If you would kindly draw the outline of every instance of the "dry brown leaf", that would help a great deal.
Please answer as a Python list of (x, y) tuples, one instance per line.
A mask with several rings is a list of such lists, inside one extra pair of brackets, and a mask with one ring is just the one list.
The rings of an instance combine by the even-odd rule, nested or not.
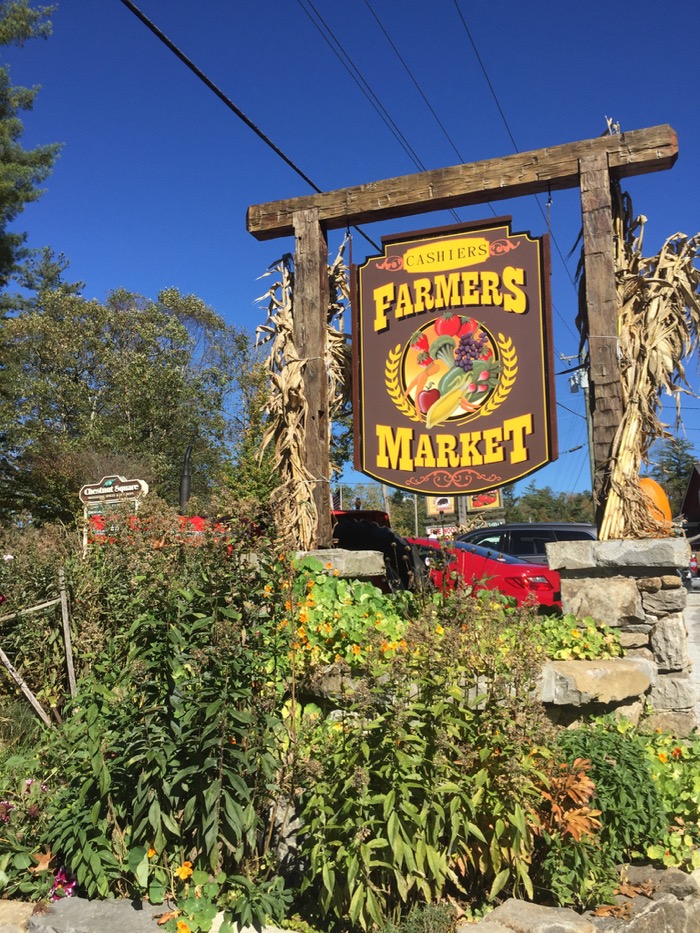
[(629, 904), (624, 904), (620, 905), (602, 905), (596, 908), (593, 912), (593, 916), (605, 917), (609, 917), (621, 919), (628, 919), (631, 915), (631, 908)]
[(50, 850), (45, 853), (35, 854), (31, 857), (37, 861), (37, 865), (30, 868), (31, 872), (36, 874), (45, 871), (50, 870), (50, 863), (53, 861), (54, 857)]
[(627, 881), (622, 881), (615, 890), (614, 893), (628, 897), (633, 898), (637, 897), (641, 895), (646, 897), (651, 898), (655, 890), (655, 885), (649, 880), (636, 884), (632, 884)]

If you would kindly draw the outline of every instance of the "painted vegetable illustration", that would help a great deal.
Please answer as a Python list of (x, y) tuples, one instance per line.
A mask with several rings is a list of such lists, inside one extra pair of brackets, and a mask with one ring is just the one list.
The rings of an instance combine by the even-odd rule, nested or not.
[(404, 391), (405, 398), (412, 401), (417, 413), (424, 418), (427, 427), (437, 426), (455, 417), (461, 418), (476, 411), (497, 384), (502, 364), (494, 359), (492, 340), (476, 319), (447, 312), (411, 336), (410, 347), (414, 354), (412, 366), (414, 372)]

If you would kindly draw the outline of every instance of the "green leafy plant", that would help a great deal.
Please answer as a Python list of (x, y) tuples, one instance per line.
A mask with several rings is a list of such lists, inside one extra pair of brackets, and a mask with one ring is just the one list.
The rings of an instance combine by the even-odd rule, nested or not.
[(295, 569), (293, 586), (285, 604), (286, 614), (279, 625), (289, 628), (291, 642), (300, 670), (339, 662), (343, 662), (355, 669), (364, 668), (368, 659), (380, 664), (405, 647), (409, 595), (405, 594), (398, 596), (385, 594), (371, 583), (341, 578), (330, 573), (330, 565), (325, 568), (316, 558), (306, 558)]
[(560, 616), (549, 616), (542, 619), (540, 627), (542, 642), (547, 657), (556, 660), (586, 660), (619, 657), (622, 653), (617, 632), (613, 629), (588, 617), (580, 618), (570, 613)]
[(42, 852), (42, 840), (50, 819), (51, 809), (51, 791), (49, 778), (45, 775), (39, 778), (40, 766), (34, 755), (28, 753), (13, 755), (5, 759), (0, 780), (0, 895), (5, 896), (19, 896), (31, 899), (50, 896), (55, 881), (53, 860)]
[(562, 833), (551, 834), (547, 839), (548, 848), (542, 860), (539, 873), (542, 883), (560, 904), (574, 904), (585, 907), (610, 897), (616, 881), (615, 866), (620, 862), (633, 860), (643, 855), (648, 845), (660, 839), (665, 830), (663, 809), (642, 740), (627, 724), (603, 717), (586, 726), (557, 733), (556, 746), (559, 755), (570, 765), (579, 760), (590, 761), (589, 775), (595, 785), (595, 793), (591, 801), (600, 822), (600, 829), (594, 834), (586, 833), (578, 839), (565, 838)]
[(666, 816), (667, 827), (657, 840), (646, 848), (647, 856), (668, 866), (675, 866), (690, 870), (700, 867), (700, 737), (696, 731), (690, 737), (682, 739), (663, 732), (639, 737), (645, 745), (652, 776)]
[[(529, 870), (533, 838), (526, 815), (537, 788), (534, 761), (527, 753), (544, 727), (535, 704), (528, 705), (526, 684), (534, 685), (536, 649), (528, 653), (528, 628), (524, 622), (518, 636), (504, 636), (498, 620), (454, 626), (456, 608), (471, 597), (458, 593), (452, 606), (450, 629), (440, 622), (439, 610), (429, 606), (424, 618), (407, 629), (406, 650), (396, 654), (370, 690), (336, 720), (305, 765), (313, 788), (306, 794), (302, 816), (302, 844), (309, 866), (302, 888), (313, 893), (324, 913), (347, 918), (366, 929), (399, 919), (417, 905), (435, 902), (448, 890), (479, 900), (494, 898), (505, 889), (533, 894)], [(516, 695), (512, 688), (515, 681), (525, 689)]]

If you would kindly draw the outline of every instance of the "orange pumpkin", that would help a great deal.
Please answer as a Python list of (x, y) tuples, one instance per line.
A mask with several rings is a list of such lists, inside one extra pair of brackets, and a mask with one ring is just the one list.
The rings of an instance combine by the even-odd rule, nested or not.
[(649, 511), (654, 521), (671, 524), (672, 516), (669, 500), (665, 492), (658, 482), (649, 477), (643, 477), (639, 479), (639, 486), (649, 501)]

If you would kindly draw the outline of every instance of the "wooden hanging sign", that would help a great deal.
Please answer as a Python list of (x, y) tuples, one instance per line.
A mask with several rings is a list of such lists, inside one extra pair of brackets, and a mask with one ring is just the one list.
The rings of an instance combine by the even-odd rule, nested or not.
[(492, 221), (384, 238), (382, 255), (369, 257), (355, 272), (354, 291), (355, 409), (355, 467), (383, 483), (427, 495), (489, 491), (526, 476), (557, 458), (552, 367), (548, 238), (511, 232), (509, 217)]

